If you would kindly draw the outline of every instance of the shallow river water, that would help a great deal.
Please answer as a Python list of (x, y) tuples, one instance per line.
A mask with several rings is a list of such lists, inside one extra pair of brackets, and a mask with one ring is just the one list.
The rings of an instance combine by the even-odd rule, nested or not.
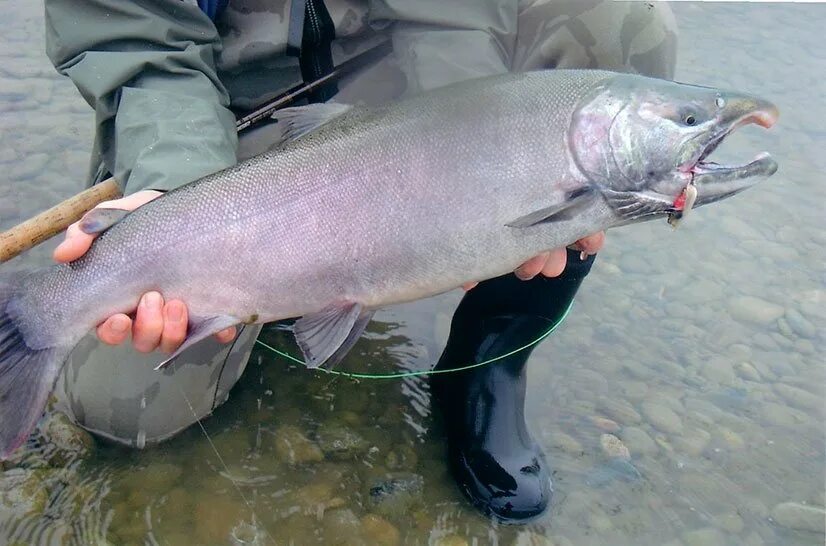
[[(197, 425), (161, 447), (140, 451), (84, 442), (82, 435), (65, 439), (74, 449), (42, 448), (7, 466), (0, 478), (0, 544), (338, 544), (669, 545), (817, 545), (824, 543), (824, 417), (826, 296), (824, 292), (826, 173), (826, 59), (823, 46), (826, 4), (683, 3), (674, 5), (681, 33), (677, 80), (754, 92), (777, 103), (781, 121), (770, 131), (747, 126), (715, 155), (739, 161), (769, 149), (780, 163), (780, 171), (767, 182), (731, 200), (698, 210), (676, 232), (660, 221), (612, 231), (566, 322), (532, 354), (529, 372), (527, 419), (554, 469), (555, 498), (547, 516), (521, 528), (496, 525), (477, 515), (456, 490), (445, 463), (442, 429), (431, 410), (427, 378), (359, 382), (304, 370), (265, 350), (256, 348), (245, 375), (228, 402), (203, 423), (209, 439)], [(7, 0), (0, 37), (0, 229), (4, 229), (78, 191), (87, 167), (93, 114), (68, 80), (57, 75), (44, 54), (42, 8), (39, 2)], [(459, 292), (381, 312), (343, 367), (382, 371), (427, 369), (440, 355)], [(367, 493), (390, 470), (407, 490), (378, 504)], [(615, 434), (630, 451), (630, 460), (618, 466), (599, 445), (604, 433)], [(47, 262), (53, 241), (2, 267), (5, 271)], [(294, 350), (278, 331), (263, 335), (271, 343)]]

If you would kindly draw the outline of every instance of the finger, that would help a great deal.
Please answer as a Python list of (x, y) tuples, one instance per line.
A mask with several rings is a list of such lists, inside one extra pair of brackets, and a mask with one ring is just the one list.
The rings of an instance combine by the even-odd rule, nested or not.
[(119, 199), (107, 201), (98, 204), (95, 208), (117, 208), (125, 210), (133, 210), (152, 200), (164, 194), (162, 192), (151, 190), (143, 190)]
[(550, 252), (548, 258), (541, 271), (542, 275), (546, 277), (557, 277), (562, 274), (566, 266), (567, 258), (567, 251), (564, 247), (563, 248), (555, 249)]
[(172, 300), (165, 305), (163, 311), (164, 320), (160, 343), (160, 348), (162, 352), (171, 353), (178, 349), (185, 339), (187, 334), (188, 316), (186, 305), (179, 300)]
[(468, 291), (472, 289), (478, 285), (479, 283), (475, 281), (471, 281), (473, 282), (469, 282), (465, 283), (461, 286), (463, 290)]
[(137, 351), (145, 353), (152, 352), (158, 347), (164, 327), (164, 321), (162, 312), (164, 301), (158, 292), (151, 291), (144, 294), (139, 303), (134, 323), (132, 341), (133, 345)]
[(605, 240), (605, 231), (600, 231), (600, 232), (590, 235), (578, 241), (574, 244), (574, 248), (590, 255), (598, 252), (603, 248)]
[(127, 338), (130, 332), (132, 321), (127, 315), (121, 314), (117, 314), (111, 316), (98, 326), (96, 330), (97, 335), (100, 341), (109, 345), (118, 345), (124, 342)]
[(515, 274), (520, 280), (530, 280), (541, 272), (548, 258), (548, 253), (542, 253), (524, 263), (516, 269)]
[(221, 343), (229, 343), (235, 338), (236, 334), (236, 327), (230, 327), (219, 332), (214, 335), (217, 340)]
[(87, 234), (80, 230), (79, 221), (70, 225), (67, 229), (64, 241), (59, 244), (55, 249), (53, 253), (53, 259), (60, 263), (65, 263), (73, 261), (77, 259), (86, 253), (97, 235)]

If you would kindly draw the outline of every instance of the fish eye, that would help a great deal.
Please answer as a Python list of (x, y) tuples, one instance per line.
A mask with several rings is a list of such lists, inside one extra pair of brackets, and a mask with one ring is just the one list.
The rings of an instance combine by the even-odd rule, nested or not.
[(696, 124), (696, 119), (695, 115), (691, 114), (687, 114), (683, 117), (683, 121), (687, 126), (692, 126)]

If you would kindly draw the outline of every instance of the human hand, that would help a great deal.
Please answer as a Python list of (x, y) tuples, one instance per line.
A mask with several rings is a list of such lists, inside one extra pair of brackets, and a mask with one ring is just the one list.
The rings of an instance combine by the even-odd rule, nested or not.
[[(540, 273), (547, 277), (556, 277), (562, 274), (567, 264), (567, 252), (565, 248), (559, 248), (541, 254), (529, 260), (516, 269), (514, 273), (520, 280), (530, 280)], [(605, 231), (600, 231), (577, 241), (572, 247), (588, 255), (595, 254), (602, 249), (605, 239)], [(469, 282), (461, 286), (466, 291), (475, 287), (479, 282)]]
[[(188, 320), (187, 306), (181, 300), (171, 300), (166, 303), (160, 293), (151, 290), (142, 296), (136, 310), (134, 320), (128, 315), (119, 313), (111, 316), (98, 326), (96, 332), (100, 341), (110, 345), (118, 345), (124, 342), (131, 332), (133, 346), (138, 352), (149, 353), (158, 348), (167, 353), (174, 352), (183, 342), (187, 334)], [(69, 226), (64, 241), (54, 250), (53, 257), (58, 263), (66, 263), (76, 260), (85, 254), (98, 234), (89, 234), (80, 229), (81, 220)], [(148, 190), (135, 193), (123, 198), (101, 203), (94, 208), (122, 209), (131, 211), (162, 195), (162, 192)], [(225, 344), (235, 338), (235, 328), (231, 327), (215, 334), (215, 338)]]

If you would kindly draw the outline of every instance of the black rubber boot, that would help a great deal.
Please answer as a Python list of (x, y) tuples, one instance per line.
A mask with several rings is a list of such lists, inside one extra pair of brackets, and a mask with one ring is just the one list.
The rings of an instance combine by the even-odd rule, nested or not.
[[(431, 384), (435, 400), (444, 418), (450, 466), (459, 487), (474, 505), (487, 515), (505, 523), (524, 523), (541, 515), (550, 503), (552, 487), (548, 465), (542, 452), (529, 433), (524, 416), (526, 362), (534, 346), (500, 360), (474, 369), (431, 376)], [(568, 266), (561, 276), (553, 279), (538, 277), (530, 281), (522, 281), (511, 275), (484, 282), (467, 293), (454, 315), (447, 345), (436, 367), (440, 370), (451, 369), (486, 361), (518, 349), (534, 341), (562, 319), (582, 281), (590, 270), (594, 257), (581, 261), (578, 252), (568, 251)]]

